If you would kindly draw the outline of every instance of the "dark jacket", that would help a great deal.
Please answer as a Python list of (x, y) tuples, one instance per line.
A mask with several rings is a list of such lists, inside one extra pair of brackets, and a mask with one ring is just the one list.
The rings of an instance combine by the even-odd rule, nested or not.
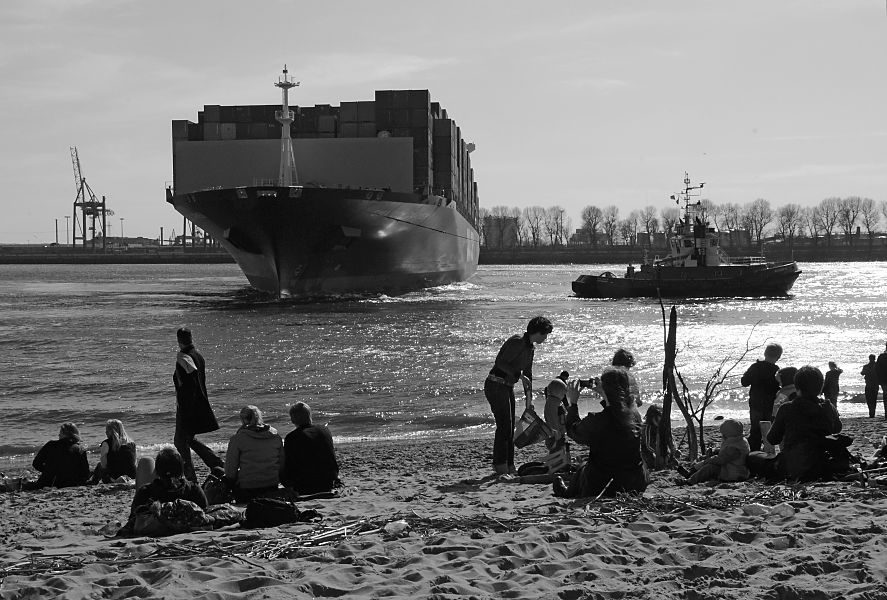
[(339, 467), (335, 454), (332, 437), (328, 429), (322, 425), (311, 424), (298, 427), (288, 434), (284, 441), (284, 483), (302, 494), (330, 491), (339, 474)]
[(842, 425), (832, 403), (818, 398), (810, 399), (800, 396), (781, 406), (767, 435), (767, 440), (773, 445), (782, 444), (780, 453), (777, 458), (777, 468), (783, 477), (793, 480), (810, 481), (820, 478), (825, 472), (826, 461), (825, 446), (825, 436), (841, 431)]
[(612, 496), (619, 492), (631, 491), (638, 492), (644, 491), (649, 481), (649, 474), (641, 456), (642, 420), (636, 409), (632, 407), (628, 422), (609, 405), (600, 413), (590, 414), (580, 420), (577, 405), (571, 404), (567, 411), (566, 422), (566, 431), (568, 436), (577, 442), (589, 446), (589, 455), (580, 492), (580, 497), (590, 497), (597, 496), (606, 488), (606, 495)]
[(869, 388), (878, 386), (879, 380), (876, 368), (876, 362), (869, 362), (863, 366), (860, 374), (864, 377), (866, 387)]
[(155, 501), (164, 502), (170, 502), (176, 499), (182, 499), (192, 501), (203, 509), (207, 509), (207, 499), (202, 489), (198, 484), (182, 478), (179, 481), (180, 485), (168, 487), (157, 477), (151, 483), (144, 485), (137, 490), (132, 503), (130, 517), (135, 514), (136, 509), (140, 506), (149, 505)]
[(136, 447), (135, 443), (122, 444), (116, 451), (112, 450), (109, 441), (105, 440), (102, 444), (108, 446), (107, 457), (107, 469), (105, 475), (110, 479), (114, 479), (123, 476), (127, 476), (134, 479), (136, 475)]
[(741, 379), (741, 386), (750, 387), (749, 394), (749, 409), (760, 411), (767, 415), (771, 414), (775, 397), (780, 388), (775, 376), (779, 369), (777, 365), (764, 360), (758, 360), (746, 370)]
[(887, 352), (883, 352), (877, 357), (875, 369), (877, 375), (879, 385), (887, 385)]
[(514, 385), (523, 373), (532, 380), (532, 366), (535, 348), (529, 338), (529, 334), (512, 336), (503, 344), (498, 353), (493, 367), (489, 373), (502, 378), (510, 385)]
[(66, 438), (47, 442), (38, 452), (33, 461), (33, 467), (41, 473), (37, 483), (38, 487), (54, 486), (58, 488), (85, 485), (90, 475), (90, 471), (86, 451), (79, 442)]
[(217, 420), (209, 403), (205, 380), (205, 362), (201, 354), (192, 345), (179, 352), (177, 356), (176, 365), (173, 379), (176, 391), (177, 403), (177, 427), (192, 435), (214, 431), (220, 429)]

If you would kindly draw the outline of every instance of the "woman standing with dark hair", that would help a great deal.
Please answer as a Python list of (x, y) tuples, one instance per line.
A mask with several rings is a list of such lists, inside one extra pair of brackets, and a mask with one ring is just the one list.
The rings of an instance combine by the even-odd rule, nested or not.
[(544, 342), (553, 329), (551, 322), (545, 317), (537, 316), (530, 320), (524, 335), (514, 335), (503, 344), (496, 357), (494, 365), (486, 379), (484, 386), (484, 392), (495, 418), (496, 426), (493, 448), (493, 472), (500, 474), (516, 472), (514, 461), (514, 446), (515, 406), (514, 385), (520, 380), (523, 384), (526, 407), (532, 409), (532, 365), (534, 356), (535, 344)]
[(603, 372), (595, 390), (606, 398), (603, 412), (591, 414), (580, 420), (578, 409), (580, 386), (578, 380), (568, 383), (567, 396), (570, 402), (566, 419), (567, 435), (574, 440), (589, 447), (589, 457), (585, 467), (578, 493), (580, 497), (596, 496), (602, 493), (610, 497), (619, 492), (644, 492), (650, 478), (641, 455), (642, 433), (642, 420), (629, 391), (630, 384), (627, 370), (623, 367), (609, 367)]
[(85, 448), (80, 443), (81, 439), (78, 428), (71, 421), (61, 424), (58, 439), (47, 442), (38, 452), (33, 461), (33, 467), (42, 474), (30, 488), (36, 488), (53, 486), (58, 488), (85, 485), (90, 474), (89, 466)]

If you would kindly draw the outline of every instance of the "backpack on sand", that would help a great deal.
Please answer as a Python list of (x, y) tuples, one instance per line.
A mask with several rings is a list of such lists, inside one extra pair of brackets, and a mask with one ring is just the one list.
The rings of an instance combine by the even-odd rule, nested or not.
[(241, 523), (244, 528), (259, 528), (272, 527), (295, 522), (300, 520), (300, 512), (292, 502), (274, 498), (259, 497), (249, 501), (244, 512), (244, 518)]

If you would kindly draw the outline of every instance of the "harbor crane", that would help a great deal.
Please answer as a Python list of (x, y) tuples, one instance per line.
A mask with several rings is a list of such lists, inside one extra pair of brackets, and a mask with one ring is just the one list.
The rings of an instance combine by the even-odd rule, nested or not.
[(107, 208), (105, 196), (99, 201), (91, 188), (82, 173), (77, 147), (70, 147), (74, 176), (75, 188), (77, 192), (73, 206), (73, 215), (74, 227), (72, 245), (76, 246), (79, 240), (83, 247), (87, 246), (87, 233), (91, 234), (90, 240), (92, 249), (96, 249), (96, 239), (98, 235), (101, 239), (101, 248), (106, 250), (107, 230), (107, 218), (115, 213)]

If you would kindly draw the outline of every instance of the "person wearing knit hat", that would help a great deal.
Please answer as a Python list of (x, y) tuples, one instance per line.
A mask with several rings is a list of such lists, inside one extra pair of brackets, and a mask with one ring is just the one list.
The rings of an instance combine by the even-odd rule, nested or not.
[(545, 396), (544, 419), (554, 433), (554, 437), (546, 442), (552, 448), (565, 434), (564, 418), (567, 406), (566, 400), (567, 386), (565, 382), (559, 377), (551, 380), (545, 389)]
[(210, 469), (224, 467), (224, 462), (206, 445), (195, 439), (196, 434), (206, 433), (218, 430), (219, 426), (209, 401), (206, 385), (205, 360), (195, 348), (190, 328), (182, 327), (176, 333), (179, 349), (173, 378), (177, 402), (174, 444), (183, 461), (185, 477), (193, 482), (197, 481), (196, 475), (191, 457), (192, 448)]

